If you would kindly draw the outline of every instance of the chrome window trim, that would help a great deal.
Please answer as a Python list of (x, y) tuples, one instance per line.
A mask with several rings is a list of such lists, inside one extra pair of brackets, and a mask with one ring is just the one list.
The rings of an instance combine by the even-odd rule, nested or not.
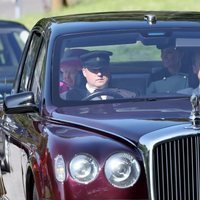
[(182, 125), (177, 125), (168, 127), (151, 132), (143, 136), (139, 139), (139, 150), (140, 150), (143, 157), (145, 170), (146, 170), (147, 180), (147, 184), (149, 192), (150, 199), (152, 200), (156, 200), (155, 195), (155, 186), (153, 178), (153, 169), (152, 171), (153, 165), (153, 151), (154, 147), (160, 143), (165, 141), (169, 141), (175, 139), (181, 138), (184, 136), (200, 135), (200, 131), (198, 129), (194, 129), (194, 127), (190, 124), (180, 124)]

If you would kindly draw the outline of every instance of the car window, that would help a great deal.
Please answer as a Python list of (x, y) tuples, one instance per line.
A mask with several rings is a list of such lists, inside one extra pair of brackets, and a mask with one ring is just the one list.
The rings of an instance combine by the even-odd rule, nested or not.
[(27, 91), (29, 86), (30, 82), (31, 79), (29, 78), (33, 72), (35, 64), (37, 57), (37, 53), (39, 48), (40, 48), (42, 37), (37, 33), (33, 33), (32, 38), (29, 45), (29, 49), (27, 54), (26, 57), (24, 64), (23, 71), (20, 83), (20, 91)]
[(4, 28), (0, 28), (0, 72), (1, 70), (0, 77), (0, 99), (2, 99), (4, 95), (8, 94), (10, 93), (12, 88), (13, 88), (13, 82), (14, 82), (19, 63), (25, 43), (29, 34), (28, 30), (22, 27), (17, 28), (13, 28), (5, 27)]
[(19, 47), (23, 52), (24, 45), (26, 42), (29, 35), (29, 32), (26, 30), (19, 30), (15, 32), (13, 32), (13, 36), (17, 42), (19, 46)]
[(39, 55), (36, 63), (35, 68), (32, 79), (31, 91), (34, 93), (36, 105), (37, 104), (40, 102), (42, 94), (41, 96), (41, 93), (44, 80), (44, 68), (45, 68), (44, 64), (44, 60), (46, 51), (46, 47), (45, 47), (44, 43), (42, 43)]
[[(68, 104), (80, 101), (80, 103), (86, 102), (91, 103), (91, 100), (100, 100), (99, 96), (111, 96), (105, 100), (109, 101), (118, 99), (131, 99), (155, 97), (160, 97), (189, 96), (193, 90), (197, 87), (199, 82), (197, 76), (193, 70), (193, 65), (192, 61), (193, 53), (200, 48), (200, 35), (198, 30), (187, 31), (179, 30), (175, 30), (170, 32), (165, 30), (155, 30), (154, 32), (140, 31), (102, 33), (89, 34), (76, 37), (60, 37), (57, 41), (55, 51), (60, 53), (55, 54), (54, 64), (55, 70), (55, 85), (57, 85), (57, 90), (53, 89), (54, 93), (57, 93), (60, 99), (55, 98), (55, 102), (64, 101)], [(88, 80), (88, 71), (97, 75), (103, 64), (97, 61), (106, 58), (107, 63), (109, 56), (109, 65), (106, 65), (109, 72), (109, 81), (104, 85), (98, 86)], [(97, 88), (99, 95), (90, 96)], [(96, 78), (96, 82), (97, 80), (104, 82), (102, 77)], [(94, 65), (97, 65), (94, 70)], [(105, 67), (103, 73), (105, 73)]]
[(0, 66), (8, 66), (12, 67), (13, 66), (17, 66), (19, 62), (23, 49), (29, 33), (25, 30), (8, 30), (10, 31), (2, 32), (0, 30)]

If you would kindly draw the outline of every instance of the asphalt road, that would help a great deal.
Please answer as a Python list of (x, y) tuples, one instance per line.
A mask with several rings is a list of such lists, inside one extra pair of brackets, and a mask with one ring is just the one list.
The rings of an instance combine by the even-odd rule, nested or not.
[[(18, 162), (16, 161), (19, 161), (21, 157), (21, 155), (16, 153), (17, 152), (19, 152), (14, 145), (10, 145), (10, 150), (12, 155), (14, 154), (15, 156), (10, 157), (15, 160), (11, 160), (10, 159), (11, 163), (15, 163), (15, 165), (12, 165), (12, 168), (10, 173), (3, 173), (2, 171), (3, 177), (3, 178), (5, 186), (7, 193), (6, 197), (7, 196), (9, 200), (25, 200), (24, 192), (24, 188), (22, 186), (22, 180), (20, 176), (18, 176), (16, 175), (21, 173), (21, 164)], [(16, 174), (12, 173), (13, 171), (17, 172)], [(0, 200), (4, 200), (5, 199), (1, 199), (0, 197)]]

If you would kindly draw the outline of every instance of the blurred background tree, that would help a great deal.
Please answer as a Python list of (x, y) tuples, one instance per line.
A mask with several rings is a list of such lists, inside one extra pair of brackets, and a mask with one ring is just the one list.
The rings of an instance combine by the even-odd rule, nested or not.
[[(79, 0), (52, 0), (51, 5), (51, 10), (57, 10), (63, 7), (65, 7), (73, 5), (79, 2), (77, 1)], [(48, 0), (44, 0), (46, 1)]]
[(64, 0), (52, 0), (51, 7), (52, 10), (57, 10), (61, 8), (63, 1)]

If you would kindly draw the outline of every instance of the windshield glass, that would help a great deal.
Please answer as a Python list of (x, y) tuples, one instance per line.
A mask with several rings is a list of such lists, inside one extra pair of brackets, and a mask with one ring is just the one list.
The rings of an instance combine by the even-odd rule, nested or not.
[(86, 34), (77, 36), (70, 36), (60, 37), (57, 41), (55, 51), (60, 53), (59, 59), (57, 55), (54, 64), (54, 80), (57, 87), (53, 87), (54, 95), (57, 101), (61, 101), (67, 104), (74, 102), (83, 102), (100, 101), (104, 100), (108, 101), (141, 98), (159, 97), (190, 96), (194, 91), (198, 89), (200, 75), (199, 71), (200, 65), (200, 39), (200, 32), (196, 30), (175, 30), (171, 31), (161, 30), (147, 31), (144, 30), (140, 31), (120, 31), (105, 33)]
[(20, 28), (22, 27), (16, 28), (7, 27), (1, 28), (0, 26), (0, 72), (1, 70), (0, 77), (0, 102), (5, 94), (6, 95), (10, 94), (16, 74), (21, 57), (23, 49), (24, 49), (25, 43), (29, 34), (29, 32), (24, 28)]

